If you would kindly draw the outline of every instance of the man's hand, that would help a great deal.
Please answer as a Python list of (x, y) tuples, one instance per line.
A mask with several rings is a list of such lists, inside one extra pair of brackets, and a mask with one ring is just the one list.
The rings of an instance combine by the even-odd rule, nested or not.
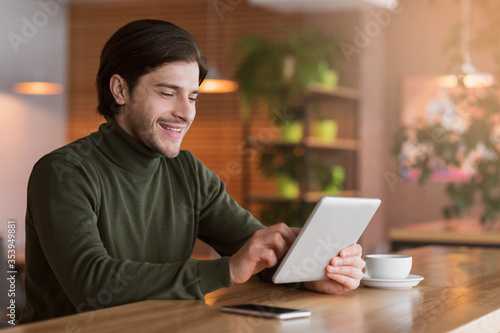
[(326, 269), (326, 273), (330, 280), (323, 280), (319, 281), (305, 282), (305, 287), (308, 289), (324, 293), (337, 294), (356, 289), (359, 285), (363, 275), (362, 269), (365, 267), (365, 263), (361, 258), (362, 249), (360, 245), (354, 244), (342, 250), (339, 254), (339, 256), (332, 259)]
[(266, 268), (276, 265), (278, 261), (288, 250), (294, 241), (300, 229), (291, 229), (285, 223), (280, 223), (263, 229), (256, 231), (243, 247), (229, 259), (229, 263), (231, 279), (232, 284), (238, 284), (246, 282), (252, 275), (257, 273)]

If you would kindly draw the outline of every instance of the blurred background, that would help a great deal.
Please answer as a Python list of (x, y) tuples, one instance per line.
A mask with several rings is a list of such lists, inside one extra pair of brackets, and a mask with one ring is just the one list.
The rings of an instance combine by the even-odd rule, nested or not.
[[(18, 252), (24, 248), (24, 224), (27, 182), (32, 166), (41, 156), (58, 147), (95, 131), (103, 120), (96, 112), (95, 76), (98, 68), (100, 51), (111, 34), (129, 21), (146, 18), (167, 20), (183, 27), (195, 36), (207, 58), (211, 74), (230, 80), (230, 92), (208, 92), (201, 95), (197, 104), (197, 117), (183, 144), (226, 183), (228, 192), (266, 224), (282, 221), (299, 227), (321, 195), (380, 198), (383, 203), (360, 240), (366, 253), (391, 251), (397, 246), (412, 246), (415, 241), (404, 237), (424, 231), (422, 242), (444, 242), (432, 236), (457, 224), (462, 232), (487, 234), (494, 238), (488, 245), (499, 243), (497, 214), (500, 210), (498, 166), (498, 108), (495, 75), (500, 64), (498, 26), (494, 19), (500, 12), (499, 4), (493, 0), (402, 0), (398, 1), (370, 0), (177, 0), (71, 0), (1, 0), (0, 10), (0, 232), (5, 240), (8, 220), (17, 220), (16, 239)], [(19, 86), (25, 82), (45, 82), (51, 85)], [(201, 245), (196, 251), (202, 255), (210, 252)]]

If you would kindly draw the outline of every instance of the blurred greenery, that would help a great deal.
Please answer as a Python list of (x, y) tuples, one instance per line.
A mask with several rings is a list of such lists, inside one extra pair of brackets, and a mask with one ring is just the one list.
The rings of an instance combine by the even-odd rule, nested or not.
[(240, 53), (241, 59), (235, 73), (234, 79), (238, 83), (242, 106), (242, 115), (244, 119), (249, 116), (250, 108), (253, 103), (264, 102), (270, 110), (274, 107), (280, 109), (285, 105), (289, 110), (301, 105), (311, 83), (321, 81), (325, 75), (325, 71), (334, 67), (338, 54), (338, 46), (334, 39), (314, 29), (308, 29), (296, 31), (289, 27), (280, 28), (281, 37), (272, 38), (265, 36), (248, 35), (243, 37), (236, 43), (234, 53)]
[(261, 222), (266, 225), (270, 225), (282, 222), (286, 223), (288, 226), (300, 228), (305, 223), (307, 218), (314, 209), (315, 204), (311, 203), (291, 202), (269, 202), (263, 204), (261, 211)]
[(277, 147), (275, 146), (268, 146), (261, 152), (259, 168), (266, 177), (276, 177), (277, 175), (284, 174), (288, 175), (294, 179), (300, 179), (304, 173), (303, 166), (300, 159), (303, 152), (300, 147), (292, 146)]
[[(414, 145), (422, 147), (417, 157), (410, 162), (402, 162), (401, 169), (412, 168), (420, 171), (419, 183), (424, 184), (430, 179), (432, 171), (436, 164), (436, 160), (448, 167), (461, 167), (467, 161), (473, 163), (474, 173), (467, 181), (449, 182), (446, 187), (446, 191), (452, 203), (443, 207), (443, 214), (445, 218), (459, 217), (478, 202), (482, 207), (480, 222), (492, 224), (500, 221), (500, 104), (497, 85), (480, 89), (480, 94), (473, 92), (474, 99), (470, 98), (470, 90), (462, 86), (460, 91), (452, 96), (455, 105), (463, 107), (466, 111), (467, 129), (462, 132), (451, 130), (439, 123), (422, 123), (399, 129), (395, 136), (393, 153), (402, 160), (404, 144), (412, 141)], [(500, 68), (500, 33), (498, 17), (500, 10), (500, 0), (471, 0), (471, 24), (472, 32), (470, 49), (476, 51), (489, 52), (495, 61), (497, 72)], [(457, 24), (452, 27), (448, 40), (444, 43), (443, 48), (449, 59), (449, 66), (446, 70), (451, 71), (464, 62), (460, 50), (460, 17), (457, 17)], [(455, 0), (456, 5), (460, 6), (461, 0)], [(439, 0), (429, 0), (432, 5)]]
[[(433, 169), (438, 165), (471, 170), (471, 176), (465, 181), (451, 181), (447, 184), (446, 191), (452, 203), (443, 207), (443, 214), (445, 218), (459, 217), (477, 202), (482, 206), (483, 210), (480, 218), (481, 222), (492, 224), (500, 220), (500, 102), (495, 87), (483, 88), (481, 95), (474, 95), (473, 99), (466, 92), (471, 90), (462, 86), (460, 93), (452, 95), (455, 106), (464, 106), (467, 119), (467, 126), (463, 132), (448, 128), (441, 123), (432, 123), (420, 122), (414, 125), (400, 128), (395, 136), (393, 152), (399, 159), (403, 170), (412, 169), (420, 171), (419, 183), (423, 184), (430, 180)], [(414, 153), (405, 152), (405, 147), (409, 143)]]

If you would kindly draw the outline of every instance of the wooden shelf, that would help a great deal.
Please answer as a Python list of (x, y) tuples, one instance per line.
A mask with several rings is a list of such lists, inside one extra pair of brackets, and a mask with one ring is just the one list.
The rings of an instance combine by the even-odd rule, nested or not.
[(270, 202), (297, 202), (302, 201), (310, 203), (314, 203), (319, 201), (323, 196), (353, 197), (357, 197), (357, 191), (351, 190), (353, 191), (341, 191), (335, 195), (323, 192), (309, 192), (305, 193), (302, 197), (290, 198), (282, 196), (278, 194), (250, 194), (249, 199), (253, 201)]
[(346, 150), (357, 150), (359, 146), (358, 140), (354, 139), (335, 139), (333, 143), (326, 143), (314, 137), (309, 138), (305, 139), (305, 143), (306, 147), (310, 148), (323, 149)]
[(318, 88), (312, 88), (309, 94), (309, 98), (330, 98), (334, 97), (350, 99), (355, 100), (359, 100), (359, 90), (354, 88), (342, 87), (340, 86), (333, 90), (330, 90)]
[(349, 191), (340, 191), (340, 192), (336, 194), (332, 194), (323, 192), (309, 192), (305, 193), (303, 197), (305, 202), (318, 202), (323, 196), (327, 196), (348, 197), (356, 197), (357, 195), (357, 191), (353, 190)]
[(321, 149), (344, 150), (357, 150), (359, 146), (358, 140), (354, 139), (337, 139), (332, 143), (328, 143), (324, 142), (319, 139), (311, 137), (306, 139), (302, 142), (292, 142), (280, 140), (276, 140), (260, 141), (258, 139), (250, 138), (247, 143), (251, 146), (275, 146), (294, 147), (302, 144), (308, 148)]
[(257, 139), (251, 138), (247, 139), (247, 144), (251, 146), (283, 146), (294, 147), (301, 144), (299, 143), (301, 142), (293, 142), (276, 139), (262, 141)]
[(276, 194), (269, 194), (265, 193), (267, 194), (251, 194), (247, 197), (252, 201), (271, 202), (298, 202), (301, 200), (297, 197), (298, 198), (292, 198), (286, 197)]

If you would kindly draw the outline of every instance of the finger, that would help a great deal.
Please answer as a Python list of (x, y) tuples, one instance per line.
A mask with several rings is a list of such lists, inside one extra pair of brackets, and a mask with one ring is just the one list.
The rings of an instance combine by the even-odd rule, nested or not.
[(271, 249), (275, 251), (275, 255), (279, 258), (285, 254), (289, 247), (287, 242), (277, 228), (273, 228), (269, 227), (256, 232), (249, 242), (249, 249), (250, 253), (258, 251), (262, 248), (267, 249)]
[(289, 246), (291, 246), (295, 240), (297, 235), (293, 230), (284, 223), (279, 223), (275, 225), (274, 225), (268, 228), (272, 228), (273, 232), (275, 230), (279, 232), (286, 241)]
[(292, 229), (285, 224), (283, 223), (279, 223), (274, 225), (273, 225), (260, 230), (255, 233), (256, 235), (263, 236), (270, 233), (278, 232), (285, 240), (289, 247), (290, 246), (291, 246), (295, 240), (296, 236), (296, 235), (292, 230)]
[(290, 228), (295, 235), (296, 236), (298, 236), (302, 229), (300, 228)]
[(337, 282), (339, 284), (340, 290), (341, 292), (353, 290), (357, 288), (360, 284), (360, 280), (356, 279), (353, 279), (347, 276), (343, 275), (333, 274), (328, 275), (328, 276), (333, 282)]
[(331, 259), (330, 264), (333, 266), (351, 266), (355, 267), (359, 269), (363, 269), (366, 265), (364, 260), (357, 256), (353, 256), (353, 257), (342, 258), (340, 257), (336, 257)]
[(357, 256), (361, 256), (362, 254), (362, 247), (358, 244), (353, 244), (349, 246), (340, 251), (339, 256), (344, 258), (346, 257)]
[[(275, 266), (278, 262), (278, 256), (277, 258), (275, 251), (272, 249), (266, 248), (262, 248), (256, 253), (257, 257), (256, 263), (260, 266), (259, 264), (261, 263), (265, 263), (265, 267), (271, 267)], [(264, 268), (263, 266), (262, 269)]]
[(363, 271), (360, 269), (356, 267), (352, 266), (327, 266), (326, 271), (328, 276), (333, 275), (340, 275), (359, 280), (363, 277)]
[(263, 261), (266, 263), (266, 267), (271, 267), (275, 266), (278, 262), (278, 258), (276, 255), (275, 251), (271, 250), (273, 249), (268, 249), (263, 251), (262, 260)]
[(263, 246), (269, 249), (270, 249), (274, 250), (277, 257), (280, 258), (288, 251), (289, 247), (288, 243), (287, 242), (283, 237), (281, 233), (277, 232), (273, 232), (266, 235), (262, 237)]

